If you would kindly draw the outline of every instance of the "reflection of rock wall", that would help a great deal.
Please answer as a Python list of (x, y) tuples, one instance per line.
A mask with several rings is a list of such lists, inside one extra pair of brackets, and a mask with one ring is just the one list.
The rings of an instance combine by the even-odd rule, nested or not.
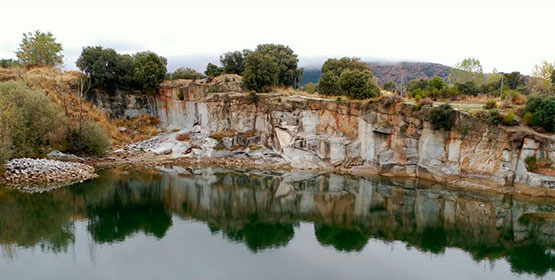
[(426, 230), (439, 228), (447, 234), (447, 243), (459, 247), (471, 246), (475, 244), (484, 244), (492, 247), (533, 240), (543, 240), (547, 246), (555, 246), (555, 237), (547, 228), (555, 226), (555, 221), (548, 222), (549, 225), (525, 225), (518, 221), (524, 213), (534, 216), (548, 215), (553, 218), (555, 214), (553, 207), (542, 207), (538, 205), (504, 196), (489, 196), (467, 195), (445, 190), (431, 189), (420, 189), (413, 185), (405, 185), (399, 186), (387, 180), (376, 178), (363, 178), (333, 175), (316, 175), (304, 178), (287, 173), (286, 175), (269, 177), (237, 174), (228, 174), (220, 176), (166, 176), (167, 186), (171, 191), (161, 193), (171, 194), (173, 206), (187, 205), (175, 210), (185, 216), (191, 216), (225, 228), (236, 228), (250, 222), (254, 216), (257, 222), (272, 223), (293, 223), (306, 220), (321, 224), (344, 228), (357, 228), (370, 236), (382, 237), (388, 240), (405, 240), (418, 243), (414, 238), (423, 234)]
[(392, 241), (401, 241), (420, 250), (439, 253), (450, 247), (460, 248), (470, 253), (476, 260), (506, 257), (515, 270), (542, 275), (555, 269), (552, 251), (555, 246), (555, 202), (551, 199), (514, 198), (509, 195), (487, 195), (469, 194), (437, 188), (426, 188), (410, 180), (399, 182), (380, 178), (297, 172), (272, 173), (259, 171), (204, 169), (186, 171), (182, 168), (174, 168), (179, 173), (159, 173), (142, 170), (126, 172), (113, 171), (79, 185), (59, 189), (46, 194), (30, 194), (15, 192), (0, 193), (0, 244), (9, 249), (15, 245), (29, 247), (40, 245), (49, 250), (64, 251), (74, 239), (71, 223), (71, 219), (87, 219), (87, 229), (96, 243), (108, 243), (122, 241), (138, 232), (163, 238), (173, 224), (172, 215), (206, 222), (212, 233), (221, 232), (226, 239), (246, 244), (254, 253), (269, 248), (286, 246), (294, 235), (296, 226), (301, 222), (314, 222), (315, 237), (320, 244), (344, 251), (358, 251), (363, 249), (370, 238)]

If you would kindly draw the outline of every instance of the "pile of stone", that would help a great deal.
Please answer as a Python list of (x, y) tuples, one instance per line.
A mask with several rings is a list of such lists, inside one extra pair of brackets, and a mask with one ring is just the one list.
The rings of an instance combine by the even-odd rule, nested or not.
[(67, 185), (73, 183), (83, 181), (89, 179), (96, 178), (95, 169), (91, 166), (85, 164), (74, 162), (64, 162), (55, 160), (41, 159), (22, 158), (20, 159), (14, 159), (6, 163), (4, 167), (3, 179), (7, 185), (18, 188), (37, 187), (45, 187)]
[(141, 154), (154, 148), (158, 146), (158, 140), (155, 136), (154, 138), (132, 143), (124, 146), (124, 147), (113, 152), (114, 155), (136, 155)]

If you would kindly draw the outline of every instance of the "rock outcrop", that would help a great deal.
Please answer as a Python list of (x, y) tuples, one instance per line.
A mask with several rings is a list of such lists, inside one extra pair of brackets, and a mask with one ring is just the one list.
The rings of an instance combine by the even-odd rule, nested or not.
[[(411, 104), (401, 102), (398, 98), (388, 97), (366, 104), (355, 102), (274, 94), (260, 94), (257, 101), (242, 92), (210, 93), (205, 85), (190, 83), (185, 86), (164, 86), (155, 98), (156, 116), (160, 118), (162, 125), (176, 135), (162, 136), (157, 140), (164, 145), (154, 145), (151, 150), (159, 149), (158, 153), (179, 157), (232, 157), (263, 158), (279, 163), (287, 163), (293, 168), (330, 170), (379, 174), (387, 176), (415, 177), (462, 187), (501, 189), (519, 188), (528, 192), (533, 188), (541, 194), (555, 195), (555, 178), (530, 172), (524, 161), (529, 155), (555, 162), (555, 141), (552, 137), (530, 134), (521, 134), (499, 126), (492, 126), (482, 117), (456, 111), (454, 128), (450, 131), (432, 129), (429, 119), (430, 106), (417, 107)], [(175, 141), (177, 134), (186, 136), (184, 141)], [(178, 145), (178, 149), (169, 150), (172, 142)]]

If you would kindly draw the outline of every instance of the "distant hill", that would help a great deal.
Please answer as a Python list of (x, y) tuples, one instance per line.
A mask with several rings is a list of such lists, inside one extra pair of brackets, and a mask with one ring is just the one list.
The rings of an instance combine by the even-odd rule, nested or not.
[(430, 78), (437, 76), (445, 80), (448, 76), (451, 70), (451, 67), (436, 63), (416, 62), (402, 62), (398, 63), (368, 63), (378, 83), (381, 85), (392, 79), (395, 83), (399, 84), (402, 76), (404, 82), (419, 78)]
[[(400, 62), (396, 63), (372, 62), (368, 63), (378, 83), (381, 85), (392, 79), (395, 83), (399, 84), (402, 76), (404, 83), (417, 78), (430, 78), (437, 76), (445, 80), (451, 71), (451, 67), (437, 63), (417, 62)], [(312, 69), (305, 69), (302, 78), (301, 86), (310, 82), (317, 83), (322, 71), (318, 68), (314, 68)]]

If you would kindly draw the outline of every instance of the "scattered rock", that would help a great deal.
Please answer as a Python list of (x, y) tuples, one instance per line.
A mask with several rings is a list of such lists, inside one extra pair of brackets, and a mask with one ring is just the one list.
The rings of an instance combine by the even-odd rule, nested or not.
[(22, 159), (13, 159), (5, 164), (5, 171), (2, 176), (8, 186), (25, 189), (34, 188), (50, 188), (69, 184), (94, 178), (96, 178), (95, 169), (91, 166), (85, 164), (73, 162), (65, 162), (56, 160), (42, 159), (20, 158)]

